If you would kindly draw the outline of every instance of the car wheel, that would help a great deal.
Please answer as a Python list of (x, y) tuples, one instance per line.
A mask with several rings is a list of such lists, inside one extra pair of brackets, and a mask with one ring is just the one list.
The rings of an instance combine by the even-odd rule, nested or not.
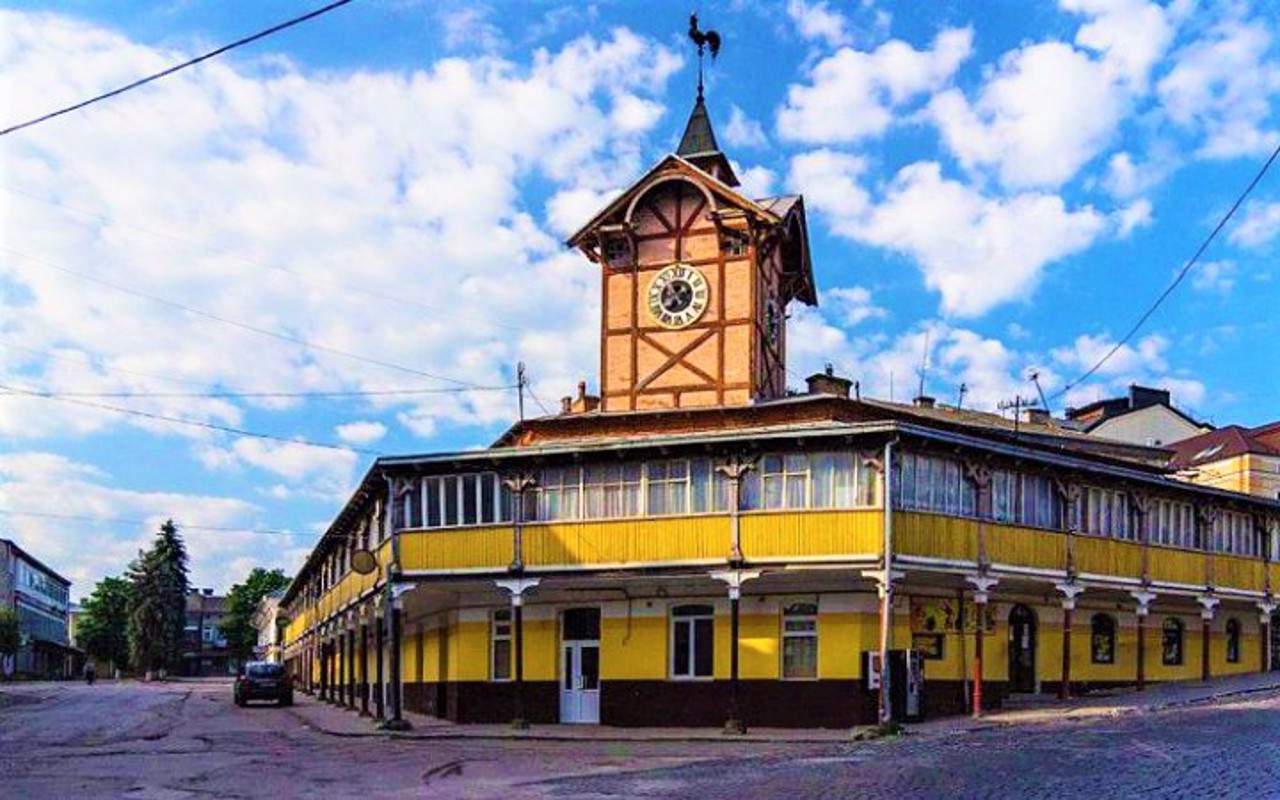
[(293, 699), (292, 695), (287, 695), (289, 696), (282, 697), (280, 701), (280, 705), (287, 707), (293, 705)]

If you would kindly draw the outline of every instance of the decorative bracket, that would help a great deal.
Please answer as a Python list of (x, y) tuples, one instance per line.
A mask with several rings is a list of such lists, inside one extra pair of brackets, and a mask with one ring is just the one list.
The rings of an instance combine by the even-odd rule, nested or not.
[(762, 574), (760, 570), (747, 570), (735, 569), (729, 570), (714, 571), (708, 574), (714, 580), (723, 582), (727, 584), (729, 597), (733, 601), (741, 598), (741, 588), (744, 583), (757, 578)]
[(1085, 591), (1085, 587), (1071, 582), (1055, 584), (1055, 589), (1063, 594), (1062, 605), (1064, 610), (1069, 611), (1074, 610), (1077, 596)]
[(985, 575), (966, 575), (965, 580), (974, 586), (973, 600), (977, 605), (986, 605), (989, 601), (989, 595), (991, 588), (998, 584), (999, 580)]
[(1197, 600), (1202, 606), (1201, 616), (1203, 620), (1213, 620), (1215, 607), (1220, 603), (1220, 599), (1209, 595), (1197, 597)]
[(1137, 604), (1135, 611), (1138, 617), (1144, 617), (1148, 615), (1150, 611), (1150, 605), (1157, 597), (1156, 593), (1145, 591), (1133, 591), (1129, 593), (1133, 597)]
[(878, 569), (876, 570), (865, 570), (861, 571), (861, 575), (865, 578), (876, 581), (879, 599), (884, 599), (891, 585), (905, 577), (905, 572), (898, 570), (890, 570)]
[(525, 592), (535, 588), (540, 584), (541, 579), (537, 578), (525, 578), (502, 579), (493, 581), (499, 588), (504, 589), (510, 593), (512, 606), (523, 606), (523, 596)]

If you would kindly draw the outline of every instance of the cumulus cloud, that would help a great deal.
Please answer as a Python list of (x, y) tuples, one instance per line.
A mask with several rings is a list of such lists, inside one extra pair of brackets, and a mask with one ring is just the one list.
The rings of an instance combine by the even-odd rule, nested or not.
[(829, 144), (854, 142), (881, 134), (894, 122), (894, 113), (911, 101), (945, 85), (972, 50), (973, 30), (966, 28), (944, 30), (938, 34), (929, 48), (920, 51), (902, 40), (890, 40), (869, 53), (846, 46), (814, 65), (809, 83), (790, 85), (785, 103), (778, 113), (777, 130), (784, 139), (814, 144)]
[(1117, 234), (1120, 238), (1127, 238), (1134, 230), (1151, 225), (1153, 221), (1153, 207), (1150, 201), (1145, 199), (1140, 199), (1117, 211), (1114, 216), (1116, 224)]
[(1248, 248), (1261, 248), (1270, 243), (1280, 232), (1280, 202), (1271, 202), (1267, 203), (1253, 201), (1246, 205), (1242, 216), (1228, 234), (1228, 240), (1237, 245)]
[(1109, 230), (1107, 218), (1090, 207), (1070, 210), (1058, 195), (1029, 192), (1007, 198), (986, 196), (964, 183), (944, 178), (938, 163), (922, 162), (904, 167), (874, 203), (858, 183), (864, 164), (854, 157), (820, 151), (793, 160), (789, 183), (805, 192), (814, 207), (828, 219), (835, 233), (854, 240), (896, 251), (910, 257), (921, 269), (927, 286), (941, 294), (943, 313), (964, 317), (980, 316), (1001, 303), (1027, 298), (1036, 286), (1046, 265), (1085, 249)]
[(750, 117), (737, 105), (731, 105), (728, 123), (724, 131), (724, 137), (727, 144), (734, 147), (759, 148), (767, 146), (768, 140), (760, 122)]
[(837, 319), (846, 327), (854, 327), (867, 320), (884, 318), (888, 316), (888, 310), (875, 304), (870, 291), (863, 287), (855, 286), (853, 287), (836, 287), (823, 291), (820, 298), (821, 305), (834, 313)]
[(1237, 271), (1237, 265), (1231, 261), (1218, 260), (1198, 263), (1193, 271), (1192, 286), (1197, 290), (1222, 294), (1228, 294), (1234, 288)]
[(1199, 155), (1208, 158), (1228, 158), (1264, 152), (1274, 147), (1278, 136), (1269, 126), (1271, 99), (1280, 89), (1280, 70), (1272, 53), (1272, 36), (1267, 25), (1258, 20), (1246, 20), (1229, 16), (1215, 24), (1202, 36), (1191, 41), (1174, 53), (1172, 69), (1157, 83), (1157, 91), (1164, 110), (1173, 123), (1202, 137)]
[(336, 426), (335, 431), (339, 438), (345, 442), (358, 445), (368, 445), (381, 439), (387, 432), (386, 426), (376, 421), (357, 421)]
[(850, 43), (849, 22), (844, 15), (831, 9), (827, 1), (809, 2), (803, 0), (789, 0), (786, 11), (796, 28), (797, 33), (806, 40), (820, 41), (832, 48)]

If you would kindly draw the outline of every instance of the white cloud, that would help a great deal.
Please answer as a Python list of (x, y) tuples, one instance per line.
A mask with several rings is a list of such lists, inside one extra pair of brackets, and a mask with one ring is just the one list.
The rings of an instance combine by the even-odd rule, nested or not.
[(1120, 152), (1112, 155), (1108, 161), (1107, 171), (1102, 181), (1103, 187), (1115, 197), (1127, 200), (1146, 192), (1164, 179), (1172, 167), (1168, 159), (1162, 158), (1137, 163), (1129, 152)]
[(1157, 91), (1165, 112), (1174, 123), (1201, 136), (1200, 155), (1207, 158), (1228, 158), (1264, 152), (1275, 146), (1278, 134), (1267, 125), (1271, 115), (1271, 99), (1280, 89), (1280, 67), (1275, 63), (1270, 32), (1263, 22), (1229, 18), (1212, 26), (1205, 36), (1195, 39), (1174, 54), (1174, 67), (1157, 83)]
[(1234, 262), (1218, 260), (1199, 263), (1195, 267), (1192, 274), (1192, 286), (1196, 289), (1203, 291), (1221, 294), (1228, 294), (1234, 287), (1238, 269)]
[(1250, 248), (1260, 248), (1270, 243), (1280, 232), (1280, 202), (1263, 203), (1254, 201), (1245, 206), (1242, 218), (1238, 220), (1228, 234), (1229, 241), (1240, 246)]
[(733, 166), (741, 184), (739, 191), (745, 196), (751, 198), (762, 198), (770, 196), (774, 193), (777, 177), (775, 172), (763, 166), (755, 166), (743, 169), (734, 162)]
[(874, 304), (870, 290), (863, 287), (835, 287), (822, 292), (820, 298), (821, 305), (834, 313), (837, 319), (846, 327), (854, 327), (869, 319), (880, 319), (888, 316), (888, 310)]
[(827, 216), (834, 232), (850, 239), (896, 251), (912, 258), (922, 270), (927, 287), (941, 293), (943, 313), (967, 317), (980, 316), (1001, 303), (1028, 298), (1035, 288), (1045, 266), (1087, 248), (1109, 229), (1106, 218), (1090, 207), (1070, 211), (1059, 196), (1028, 192), (1008, 198), (987, 197), (968, 186), (942, 177), (939, 165), (927, 161), (903, 167), (878, 202), (872, 203), (857, 183), (864, 165), (859, 159), (819, 150), (793, 159), (790, 184), (804, 191), (815, 209)]
[(1117, 237), (1126, 238), (1136, 229), (1149, 226), (1154, 222), (1152, 203), (1144, 198), (1135, 201), (1129, 205), (1119, 210), (1114, 214), (1117, 230)]
[(747, 116), (743, 110), (736, 105), (731, 105), (729, 121), (724, 131), (724, 137), (727, 144), (734, 147), (761, 148), (768, 145), (768, 140), (760, 122)]
[(257, 565), (296, 568), (296, 557), (288, 555), (309, 543), (310, 535), (266, 535), (247, 532), (257, 526), (258, 507), (241, 499), (174, 492), (119, 489), (106, 484), (113, 478), (94, 466), (46, 452), (30, 451), (0, 455), (0, 506), (11, 511), (28, 510), (104, 520), (140, 520), (140, 524), (16, 515), (5, 515), (6, 535), (73, 582), (72, 595), (83, 598), (102, 577), (121, 574), (141, 549), (149, 546), (160, 524), (169, 517), (182, 524), (223, 528), (228, 530), (185, 532), (193, 584), (224, 589), (245, 576), (231, 567), (236, 558), (251, 556)]
[(1101, 53), (1104, 66), (1118, 79), (1140, 89), (1145, 87), (1151, 70), (1164, 55), (1174, 38), (1175, 26), (1168, 13), (1159, 4), (1140, 0), (1059, 0), (1063, 10), (1087, 16), (1089, 20), (1078, 29), (1075, 39), (1076, 45)]
[[(215, 62), (2, 143), (7, 184), (29, 196), (6, 194), (4, 228), (24, 231), (20, 255), (0, 260), (0, 278), (18, 289), (0, 296), (6, 341), (56, 358), (0, 353), (0, 376), (25, 386), (83, 391), (151, 391), (184, 388), (136, 372), (237, 391), (369, 389), (428, 383), (421, 371), (491, 385), (507, 383), (512, 363), (527, 357), (550, 386), (572, 387), (577, 365), (596, 361), (597, 276), (580, 256), (561, 250), (557, 238), (583, 221), (621, 180), (640, 171), (643, 144), (662, 111), (656, 100), (681, 61), (679, 53), (621, 28), (572, 40), (556, 51), (537, 50), (526, 64), (493, 57), (444, 59), (420, 71), (309, 72), (288, 62)], [(1, 94), (15, 114), (90, 93), (175, 61), (175, 57), (64, 16), (0, 12)], [(202, 463), (225, 468), (227, 446), (214, 435), (37, 399), (9, 399), (0, 432), (24, 437), (98, 432), (127, 425), (193, 437)], [(512, 417), (507, 395), (490, 393), (369, 400), (367, 412), (403, 412), (426, 432), (437, 418), (456, 424), (490, 424)], [(275, 330), (413, 369), (414, 376), (223, 326), (73, 278), (48, 264), (87, 273), (258, 327)], [(129, 402), (141, 409), (236, 426), (252, 407), (255, 427), (285, 434), (266, 412), (299, 403), (172, 398)], [(531, 182), (547, 188), (548, 207), (528, 209), (522, 198)], [(51, 199), (89, 214), (80, 215), (30, 197)], [(135, 158), (117, 157), (125, 141)]]
[(336, 426), (335, 432), (342, 441), (357, 445), (368, 445), (381, 439), (387, 432), (386, 426), (379, 422), (373, 421), (357, 421)]
[(804, 0), (789, 0), (786, 10), (800, 36), (807, 40), (821, 41), (829, 47), (834, 48), (850, 43), (849, 21), (843, 14), (832, 10), (826, 0), (811, 2)]
[(479, 50), (485, 52), (493, 52), (499, 50), (502, 42), (501, 32), (489, 19), (494, 11), (487, 5), (469, 3), (444, 10), (440, 14), (445, 46), (451, 50)]
[[(1198, 407), (1207, 397), (1207, 389), (1203, 382), (1183, 374), (1169, 364), (1170, 342), (1164, 335), (1151, 334), (1132, 344), (1122, 345), (1108, 361), (1086, 382), (1074, 387), (1067, 392), (1065, 401), (1068, 406), (1082, 406), (1099, 399), (1124, 395), (1131, 384), (1168, 388), (1174, 393), (1174, 402)], [(1103, 335), (1081, 335), (1069, 345), (1051, 350), (1051, 358), (1058, 369), (1070, 377), (1088, 371), (1116, 345), (1115, 340)]]
[(794, 84), (789, 87), (785, 105), (778, 111), (777, 130), (784, 139), (816, 144), (848, 143), (881, 134), (893, 123), (895, 111), (919, 96), (935, 91), (946, 84), (972, 50), (973, 30), (967, 29), (946, 29), (939, 33), (929, 49), (919, 50), (900, 40), (890, 40), (869, 53), (845, 47), (815, 65), (809, 84)]
[(993, 77), (984, 85), (975, 102), (970, 103), (958, 88), (934, 96), (928, 112), (938, 125), (946, 145), (966, 168), (993, 166), (1001, 182), (1010, 187), (1054, 187), (1069, 180), (1110, 141), (1126, 110), (1125, 96), (1105, 67), (1082, 52), (1057, 41), (1023, 47), (1003, 57)]

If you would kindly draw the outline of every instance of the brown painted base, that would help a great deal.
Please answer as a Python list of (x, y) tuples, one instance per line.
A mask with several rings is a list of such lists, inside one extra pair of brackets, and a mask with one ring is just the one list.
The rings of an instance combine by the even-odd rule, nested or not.
[[(512, 682), (455, 682), (446, 684), (434, 683), (404, 684), (404, 707), (410, 711), (462, 723), (485, 724), (512, 722), (516, 703), (516, 684)], [(532, 724), (554, 724), (558, 722), (559, 708), (558, 683), (549, 681), (525, 681), (525, 720)]]

